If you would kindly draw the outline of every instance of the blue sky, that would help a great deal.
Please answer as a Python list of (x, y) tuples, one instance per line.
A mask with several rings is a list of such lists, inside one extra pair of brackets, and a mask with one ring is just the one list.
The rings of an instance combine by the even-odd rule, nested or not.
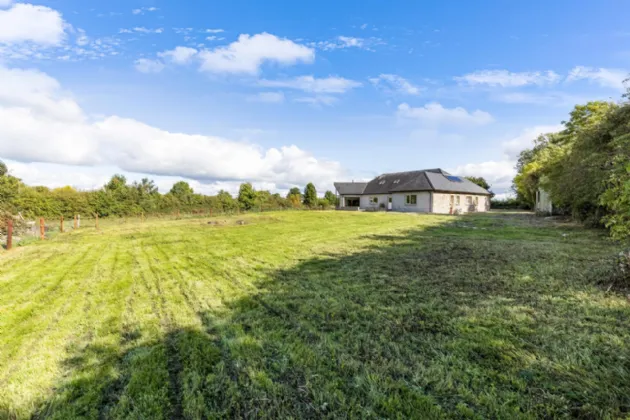
[(165, 192), (175, 180), (188, 179), (198, 192), (213, 193), (222, 188), (234, 192), (241, 181), (252, 181), (256, 187), (281, 191), (313, 180), (322, 192), (336, 180), (366, 179), (383, 172), (440, 167), (462, 175), (481, 175), (489, 179), (497, 193), (507, 193), (517, 152), (528, 145), (537, 134), (558, 128), (574, 104), (596, 99), (619, 100), (623, 91), (622, 81), (630, 71), (630, 3), (619, 1), (442, 2), (392, 1), (297, 2), (279, 1), (39, 1), (31, 3), (0, 0), (0, 158), (8, 162), (11, 172), (29, 182), (53, 187), (68, 184), (81, 188), (97, 188), (115, 171), (134, 179), (149, 175)]

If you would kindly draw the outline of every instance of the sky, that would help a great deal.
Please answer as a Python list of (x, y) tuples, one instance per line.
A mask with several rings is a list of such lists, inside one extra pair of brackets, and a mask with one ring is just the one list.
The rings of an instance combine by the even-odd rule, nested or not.
[(441, 167), (454, 174), (484, 176), (501, 198), (509, 194), (516, 158), (540, 134), (558, 130), (575, 104), (593, 100), (620, 100), (630, 68), (630, 2), (624, 1), (432, 1), (302, 1), (46, 0), (27, 2), (0, 0), (0, 157), (12, 173), (31, 185), (62, 186), (90, 189), (101, 187), (114, 173), (122, 173), (131, 181), (149, 176), (166, 193), (175, 181), (186, 179), (197, 192), (213, 194), (222, 189), (235, 193), (241, 182), (252, 182), (256, 188), (281, 192), (313, 181), (321, 194), (336, 181), (368, 180), (381, 173)]

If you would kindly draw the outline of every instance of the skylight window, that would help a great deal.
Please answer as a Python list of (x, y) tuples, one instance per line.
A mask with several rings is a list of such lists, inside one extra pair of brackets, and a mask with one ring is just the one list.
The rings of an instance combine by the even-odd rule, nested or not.
[(398, 184), (400, 181), (400, 179), (397, 179), (393, 181), (394, 184)]
[(385, 184), (386, 181), (384, 180), (382, 180), (378, 183), (381, 185)]
[(463, 182), (461, 178), (456, 176), (446, 176), (447, 179), (452, 182)]

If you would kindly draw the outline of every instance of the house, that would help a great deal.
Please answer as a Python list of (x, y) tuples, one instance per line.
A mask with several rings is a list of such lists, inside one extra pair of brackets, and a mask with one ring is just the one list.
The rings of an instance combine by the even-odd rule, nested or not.
[(550, 195), (543, 189), (539, 188), (536, 192), (535, 210), (537, 214), (545, 215), (549, 215), (553, 214), (553, 204)]
[(338, 182), (334, 184), (339, 198), (339, 209), (384, 210), (411, 212), (452, 214), (459, 214), (471, 212), (484, 212), (489, 210), (491, 193), (485, 189), (464, 178), (452, 175), (439, 168), (415, 171), (383, 174), (368, 182)]

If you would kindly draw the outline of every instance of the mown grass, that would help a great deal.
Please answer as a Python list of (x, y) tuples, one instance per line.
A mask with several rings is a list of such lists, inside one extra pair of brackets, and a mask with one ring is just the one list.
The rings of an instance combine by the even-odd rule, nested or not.
[(101, 222), (101, 231), (85, 228), (0, 254), (0, 418), (299, 418), (535, 418), (548, 417), (621, 418), (630, 414), (630, 305), (624, 296), (605, 290), (607, 260), (616, 250), (599, 232), (519, 214), (499, 213), (458, 217), (401, 214), (329, 212), (290, 212), (211, 219), (221, 223), (209, 226), (206, 219)]

